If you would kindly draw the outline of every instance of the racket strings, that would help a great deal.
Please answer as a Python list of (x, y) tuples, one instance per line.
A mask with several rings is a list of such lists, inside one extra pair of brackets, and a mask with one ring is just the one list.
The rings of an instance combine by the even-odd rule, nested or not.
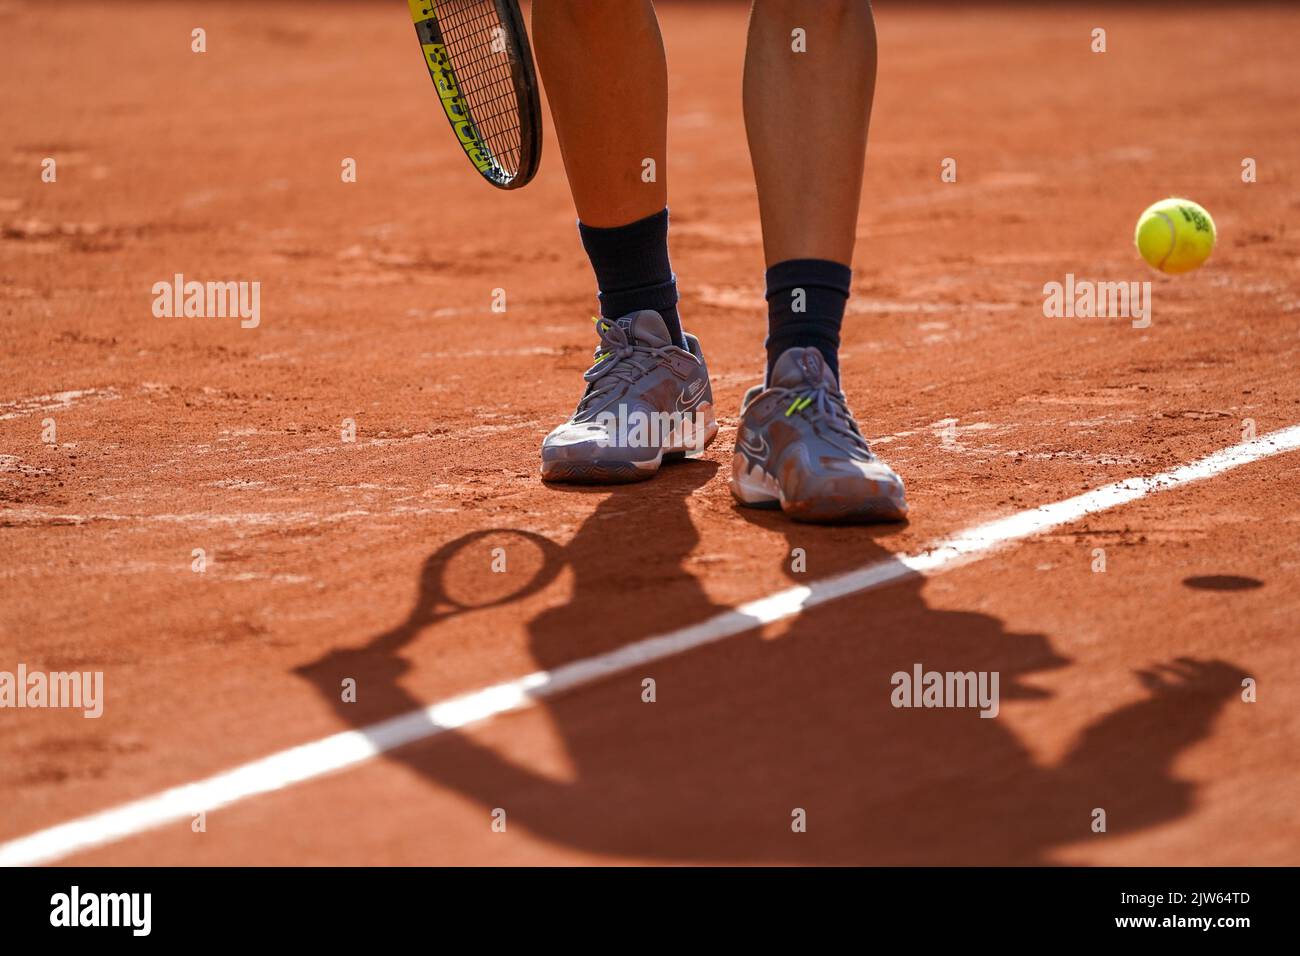
[(491, 160), (505, 179), (512, 178), (519, 170), (522, 148), (520, 110), (507, 46), (505, 29), (491, 0), (445, 0), (437, 5), (438, 20), (449, 61), (456, 77), (457, 86), (468, 107), (470, 119), (491, 154)]

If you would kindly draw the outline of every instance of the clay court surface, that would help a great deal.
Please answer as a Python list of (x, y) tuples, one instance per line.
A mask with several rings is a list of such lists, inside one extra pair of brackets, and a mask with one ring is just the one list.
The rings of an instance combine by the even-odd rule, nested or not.
[[(508, 194), (480, 182), (445, 128), (402, 3), (0, 4), (0, 669), (103, 671), (104, 717), (31, 709), (0, 711), (0, 845), (415, 708), (686, 629), (764, 596), (925, 547), (971, 526), (1194, 460), (1300, 422), (1300, 127), (1300, 11), (1274, 7), (1103, 8), (879, 5), (880, 72), (843, 357), (845, 387), (874, 446), (906, 477), (914, 517), (904, 526), (817, 528), (734, 507), (726, 484), (740, 395), (761, 373), (763, 260), (739, 101), (746, 7), (661, 5), (671, 78), (670, 203), (683, 317), (708, 354), (723, 431), (709, 452), (638, 487), (544, 488), (537, 476), (540, 439), (573, 409), (590, 356), (595, 298), (552, 134), (535, 183)], [(64, 842), (48, 861), (87, 864), (488, 864), (689, 863), (1300, 864), (1297, 784), (1300, 452), (1285, 452), (1091, 515), (933, 575), (915, 575), (575, 686), (512, 712), (421, 739), (350, 767), (107, 839)], [(1216, 215), (1220, 246), (1205, 269), (1174, 279), (1149, 271), (1130, 243), (1138, 212), (1166, 194), (1190, 195)], [(1043, 318), (1042, 286), (1069, 273), (1102, 281), (1153, 280), (1153, 321)], [(1000, 672), (1001, 713), (891, 708), (890, 674), (924, 668)], [(261, 281), (261, 322), (153, 317), (151, 285), (179, 273), (192, 280)], [(939, 182), (942, 158), (958, 160), (958, 182)], [(190, 30), (207, 29), (208, 53), (190, 52)], [(1108, 30), (1108, 53), (1089, 52), (1095, 26)], [(57, 183), (40, 182), (42, 158), (57, 159)], [(358, 182), (339, 181), (344, 157), (357, 159)], [(1258, 161), (1258, 183), (1241, 182), (1243, 158)], [(345, 677), (357, 680), (357, 702), (339, 701)], [(807, 811), (807, 833), (791, 832), (792, 809)], [(1258, 702), (1241, 701), (1243, 677), (1256, 680)]]

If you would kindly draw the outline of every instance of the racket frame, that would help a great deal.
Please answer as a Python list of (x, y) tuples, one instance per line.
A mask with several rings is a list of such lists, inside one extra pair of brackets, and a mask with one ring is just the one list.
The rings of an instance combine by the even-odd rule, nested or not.
[(540, 95), (529, 41), (518, 0), (480, 0), (495, 7), (503, 34), (519, 119), (519, 168), (510, 178), (503, 178), (498, 171), (493, 152), (474, 121), (472, 108), (460, 91), (455, 69), (448, 55), (438, 16), (439, 0), (408, 0), (408, 5), (424, 55), (425, 63), (450, 126), (467, 157), (487, 182), (498, 188), (507, 190), (521, 188), (533, 178), (539, 165), (542, 145)]

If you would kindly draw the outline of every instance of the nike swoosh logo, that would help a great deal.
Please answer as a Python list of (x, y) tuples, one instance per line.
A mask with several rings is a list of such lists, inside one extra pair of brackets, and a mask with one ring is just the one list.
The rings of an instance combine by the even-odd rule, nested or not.
[(748, 435), (746, 434), (739, 439), (738, 444), (742, 451), (746, 453), (749, 457), (760, 463), (765, 459), (770, 451), (770, 446), (764, 435), (758, 435), (759, 441), (757, 445), (753, 444)]
[(689, 411), (697, 405), (703, 396), (705, 389), (704, 381), (697, 380), (678, 394), (676, 401), (676, 409), (680, 412)]

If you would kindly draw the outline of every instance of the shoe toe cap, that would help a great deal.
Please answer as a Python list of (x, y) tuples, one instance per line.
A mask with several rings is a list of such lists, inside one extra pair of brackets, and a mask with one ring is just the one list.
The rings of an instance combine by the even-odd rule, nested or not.
[(576, 423), (568, 422), (555, 428), (547, 435), (542, 444), (542, 458), (544, 462), (557, 461), (588, 460), (598, 456), (607, 456), (610, 450), (608, 428), (597, 422)]
[(800, 453), (791, 454), (783, 464), (780, 483), (785, 507), (788, 512), (814, 520), (831, 520), (858, 516), (900, 518), (906, 515), (908, 509), (902, 480), (889, 466), (878, 460), (862, 460), (844, 457), (818, 456), (815, 464), (803, 449)]

